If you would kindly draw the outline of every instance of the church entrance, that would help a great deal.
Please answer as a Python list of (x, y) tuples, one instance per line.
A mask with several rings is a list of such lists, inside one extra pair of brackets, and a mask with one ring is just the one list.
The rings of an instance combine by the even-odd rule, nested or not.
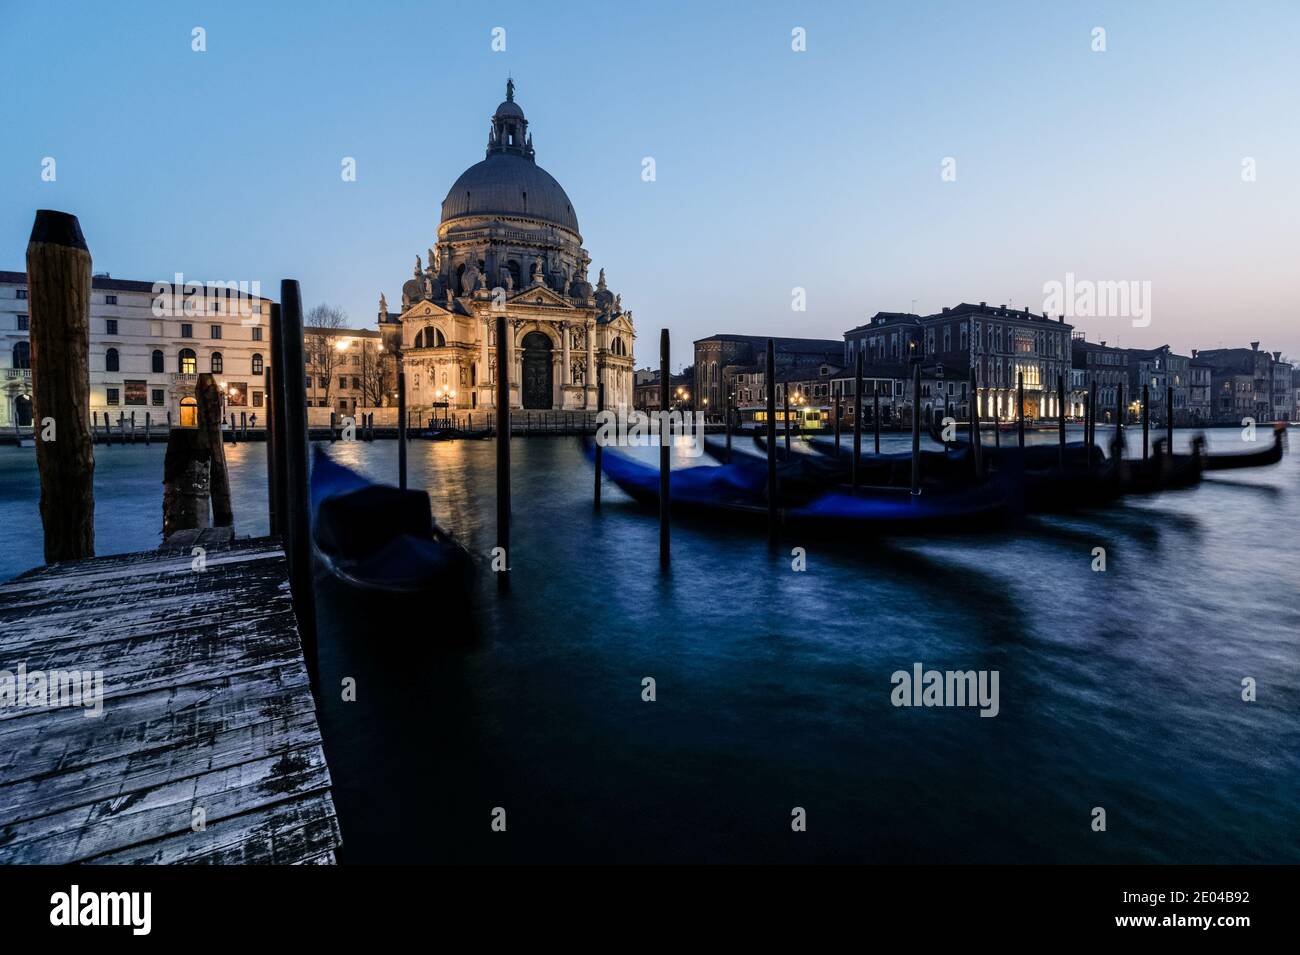
[(522, 360), (522, 404), (525, 409), (551, 409), (553, 402), (553, 377), (551, 347), (550, 339), (543, 333), (535, 331), (525, 336), (522, 342), (523, 351)]

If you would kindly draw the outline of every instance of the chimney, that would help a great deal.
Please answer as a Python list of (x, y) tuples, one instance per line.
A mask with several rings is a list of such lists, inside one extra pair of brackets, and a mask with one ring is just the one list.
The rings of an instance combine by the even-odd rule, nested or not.
[(1064, 323), (1065, 316), (1062, 312), (1058, 317), (1058, 322), (1062, 324)]
[(1274, 361), (1280, 362), (1281, 358), (1281, 351), (1273, 351), (1273, 357)]
[(1258, 351), (1260, 343), (1259, 341), (1254, 341), (1250, 343), (1253, 351)]
[(943, 307), (942, 309), (942, 313), (945, 314), (949, 313), (950, 310), (949, 307)]
[(1198, 355), (1198, 349), (1192, 349), (1191, 352), (1191, 358), (1196, 359)]
[(985, 308), (987, 306), (987, 302), (986, 301), (982, 301), (981, 300), (980, 305), (981, 308)]
[(1101, 339), (1100, 343), (1101, 347), (1105, 347), (1106, 345), (1106, 341)]

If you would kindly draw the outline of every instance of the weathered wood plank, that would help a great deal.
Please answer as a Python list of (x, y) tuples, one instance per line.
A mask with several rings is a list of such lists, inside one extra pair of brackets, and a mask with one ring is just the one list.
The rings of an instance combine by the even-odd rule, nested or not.
[[(0, 585), (0, 669), (103, 671), (103, 711), (98, 718), (86, 718), (84, 708), (0, 708), (0, 862), (296, 863), (333, 864), (341, 838), (287, 582), (287, 565), (277, 542), (265, 539), (217, 545), (206, 550), (206, 570), (197, 573), (184, 550), (125, 555), (45, 567)], [(193, 832), (193, 809), (206, 812), (206, 830)]]

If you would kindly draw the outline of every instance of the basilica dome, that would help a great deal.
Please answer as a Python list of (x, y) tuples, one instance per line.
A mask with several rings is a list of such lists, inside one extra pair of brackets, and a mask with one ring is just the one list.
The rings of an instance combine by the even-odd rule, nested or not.
[(458, 218), (470, 216), (519, 216), (544, 221), (579, 233), (578, 222), (567, 194), (557, 181), (531, 158), (506, 152), (496, 152), (467, 169), (452, 186), (442, 204), (441, 223), (447, 223)]
[(497, 108), (493, 116), (485, 159), (466, 170), (452, 186), (442, 204), (441, 224), (467, 217), (516, 216), (540, 221), (561, 227), (577, 234), (579, 230), (577, 219), (568, 196), (558, 182), (536, 163), (527, 121), (521, 108), (514, 100), (514, 87), (511, 81), (507, 86), (507, 98)]

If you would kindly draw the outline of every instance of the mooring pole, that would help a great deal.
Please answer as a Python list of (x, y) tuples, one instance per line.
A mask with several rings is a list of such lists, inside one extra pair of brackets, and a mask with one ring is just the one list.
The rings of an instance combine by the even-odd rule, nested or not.
[(281, 537), (287, 553), (286, 499), (287, 495), (285, 372), (280, 333), (281, 318), (279, 304), (271, 304), (269, 329), (271, 361), (267, 371), (267, 392), (266, 423), (268, 490), (268, 507), (271, 535)]
[(145, 443), (147, 447), (150, 446), (151, 440), (151, 413), (148, 411), (145, 412)]
[(977, 480), (982, 478), (982, 437), (980, 419), (978, 382), (977, 370), (972, 363), (969, 375), (971, 397), (970, 406), (970, 429), (973, 463)]
[(913, 370), (912, 437), (912, 465), (911, 492), (913, 496), (920, 494), (920, 408), (921, 384), (921, 367), (919, 360), (915, 363)]
[[(46, 563), (94, 557), (94, 450), (89, 414), (89, 314), (92, 260), (76, 216), (52, 210), (37, 210), (26, 253), (30, 319), (29, 337), (33, 393), (33, 433), (41, 488), (40, 509), (44, 534), (44, 555)], [(45, 441), (42, 422), (48, 419), (56, 423), (55, 440)]]
[(297, 280), (285, 279), (281, 283), (281, 300), (278, 327), (283, 374), (278, 376), (285, 411), (283, 428), (286, 481), (285, 489), (286, 543), (294, 608), (297, 618), (306, 665), (314, 687), (318, 685), (317, 623), (312, 570), (308, 450), (309, 440), (304, 375), (304, 346), (301, 293)]
[(1149, 385), (1144, 382), (1142, 392), (1142, 404), (1141, 408), (1142, 418), (1142, 456), (1144, 462), (1148, 460), (1149, 454), (1149, 428), (1150, 424), (1149, 391)]
[(1167, 445), (1166, 452), (1172, 456), (1173, 450), (1174, 416), (1174, 389), (1171, 385), (1166, 388), (1166, 407), (1167, 411), (1166, 432)]
[(594, 452), (595, 458), (595, 467), (593, 497), (594, 508), (600, 509), (601, 504), (603, 457), (603, 450), (599, 440), (599, 414), (604, 411), (605, 396), (604, 391), (603, 364), (598, 364), (597, 373), (597, 429)]
[(209, 481), (212, 512), (212, 523), (214, 527), (233, 527), (230, 485), (222, 440), (221, 394), (212, 374), (203, 373), (198, 376), (196, 387), (199, 431), (202, 437), (200, 444), (206, 443), (209, 447), (210, 461), (210, 474)]
[(1124, 388), (1123, 383), (1117, 384), (1116, 423), (1115, 446), (1117, 460), (1122, 454), (1124, 403), (1123, 396)]
[(841, 442), (841, 427), (842, 403), (840, 399), (836, 397), (834, 409), (834, 426), (835, 448), (837, 457), (840, 450)]
[(1065, 464), (1066, 438), (1065, 404), (1064, 375), (1058, 375), (1058, 387), (1057, 391), (1058, 405), (1058, 426), (1060, 461), (1060, 467), (1064, 472)]
[(659, 438), (659, 453), (660, 475), (659, 500), (660, 523), (659, 546), (660, 566), (665, 568), (669, 565), (670, 555), (670, 535), (669, 531), (670, 511), (670, 465), (671, 425), (666, 436), (664, 427), (667, 417), (669, 398), (669, 371), (670, 337), (668, 329), (661, 329), (660, 383), (660, 402), (661, 408)]
[(731, 462), (732, 436), (732, 419), (731, 392), (724, 379), (725, 397), (725, 435), (726, 457), (727, 464)]
[(1018, 438), (1018, 448), (1023, 449), (1025, 445), (1024, 397), (1023, 384), (1023, 372), (1017, 372), (1017, 416)]
[(879, 380), (875, 379), (873, 382), (873, 421), (874, 443), (874, 454), (880, 455), (881, 428)]
[(510, 465), (511, 414), (510, 409), (508, 331), (506, 317), (503, 313), (496, 318), (497, 360), (496, 365), (497, 377), (496, 408), (497, 428), (496, 468), (497, 514), (497, 535), (498, 559), (503, 562), (497, 576), (499, 592), (509, 590), (511, 492)]
[(777, 537), (777, 484), (775, 412), (775, 369), (774, 342), (770, 337), (767, 341), (765, 361), (767, 454), (767, 485), (769, 542), (775, 544)]
[(856, 489), (859, 485), (860, 479), (860, 464), (862, 429), (863, 403), (862, 399), (863, 383), (863, 359), (860, 346), (856, 352), (855, 361), (854, 421), (853, 452), (851, 462), (851, 486)]
[(1089, 464), (1091, 464), (1091, 456), (1094, 451), (1098, 413), (1097, 396), (1097, 383), (1095, 377), (1090, 383), (1090, 388), (1088, 398), (1089, 428), (1088, 440), (1089, 450)]
[(397, 375), (398, 405), (398, 443), (399, 488), (403, 490), (407, 489), (407, 471), (408, 467), (407, 458), (407, 439), (406, 381), (404, 370), (400, 370)]
[(785, 460), (789, 461), (790, 453), (791, 427), (790, 420), (789, 381), (782, 386), (783, 404), (784, 434), (784, 440)]

